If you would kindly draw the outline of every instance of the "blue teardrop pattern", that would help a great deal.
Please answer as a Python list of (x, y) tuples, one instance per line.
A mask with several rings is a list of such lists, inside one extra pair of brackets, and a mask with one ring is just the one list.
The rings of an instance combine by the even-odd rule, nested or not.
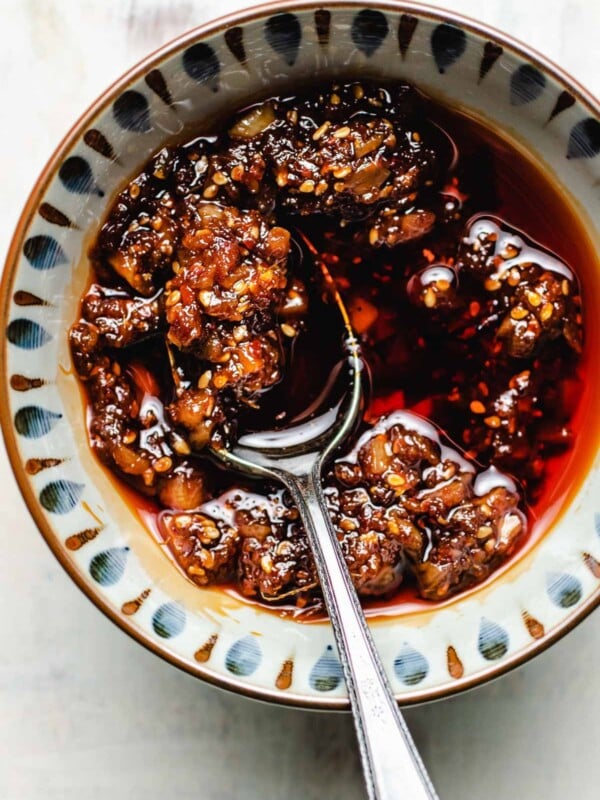
[(148, 133), (152, 128), (150, 117), (149, 106), (147, 98), (140, 92), (132, 90), (127, 90), (116, 99), (113, 104), (113, 116), (121, 128), (136, 133)]
[(40, 502), (43, 508), (52, 513), (61, 514), (66, 514), (75, 508), (84, 489), (84, 485), (80, 484), (64, 479), (60, 479), (47, 484), (41, 491), (39, 497)]
[(115, 547), (99, 553), (92, 558), (89, 567), (89, 571), (92, 578), (99, 584), (103, 586), (112, 586), (119, 582), (124, 573), (129, 551), (129, 547)]
[(79, 156), (71, 156), (63, 163), (59, 169), (58, 174), (60, 181), (69, 192), (77, 194), (94, 194), (100, 197), (104, 197), (104, 191), (97, 186), (92, 170), (88, 162), (83, 158)]
[(186, 615), (184, 609), (178, 604), (174, 602), (168, 602), (158, 607), (152, 618), (152, 625), (155, 632), (158, 636), (165, 639), (172, 638), (180, 634), (186, 626)]
[(510, 84), (510, 100), (511, 104), (516, 106), (525, 104), (536, 100), (544, 91), (546, 84), (546, 78), (537, 68), (529, 64), (523, 64), (511, 75)]
[(198, 83), (204, 85), (209, 85), (215, 92), (218, 91), (218, 82), (220, 70), (220, 62), (211, 46), (205, 43), (199, 43), (189, 48), (184, 52), (182, 61), (184, 69), (188, 76)]
[(265, 22), (264, 31), (266, 41), (273, 50), (284, 59), (286, 63), (290, 66), (294, 64), (297, 58), (302, 37), (302, 31), (300, 23), (298, 19), (294, 14), (288, 13), (281, 13), (271, 17)]
[(424, 655), (406, 643), (397, 656), (394, 661), (394, 671), (399, 680), (406, 685), (413, 686), (423, 681), (426, 677), (429, 671), (429, 665), (427, 660)]
[(315, 28), (320, 46), (325, 48), (329, 43), (330, 39), (331, 17), (331, 12), (325, 9), (317, 9), (314, 14)]
[(355, 16), (352, 23), (351, 32), (351, 38), (356, 47), (368, 57), (372, 56), (381, 45), (387, 36), (389, 31), (389, 25), (386, 17), (382, 12), (371, 9), (364, 9)]
[(551, 122), (555, 117), (574, 105), (576, 101), (574, 96), (570, 92), (563, 90), (558, 96), (555, 104), (548, 118), (547, 123)]
[(23, 252), (27, 260), (33, 268), (43, 271), (51, 269), (63, 264), (67, 263), (67, 258), (61, 246), (53, 237), (45, 235), (39, 235), (28, 238), (25, 242), (23, 248)]
[(30, 292), (22, 290), (16, 290), (13, 296), (13, 300), (16, 305), (23, 306), (46, 306), (50, 304), (42, 298)]
[(167, 106), (172, 107), (173, 105), (173, 100), (170, 90), (162, 72), (158, 69), (153, 69), (146, 75), (144, 80), (147, 85)]
[(481, 82), (492, 68), (496, 62), (503, 54), (503, 48), (498, 44), (491, 41), (487, 41), (484, 46), (483, 56), (480, 63), (479, 74), (479, 82)]
[(228, 671), (237, 676), (244, 677), (252, 675), (258, 667), (262, 659), (262, 652), (255, 636), (247, 635), (234, 643), (229, 649), (225, 658), (225, 665)]
[(583, 592), (582, 585), (578, 578), (568, 573), (561, 573), (553, 572), (547, 574), (546, 583), (548, 594), (553, 603), (561, 608), (566, 609), (575, 605), (581, 600)]
[(402, 59), (405, 58), (419, 21), (417, 17), (407, 14), (402, 14), (398, 26), (397, 38)]
[(118, 159), (113, 147), (103, 133), (97, 129), (91, 128), (84, 133), (83, 140), (86, 145), (104, 157), (112, 161), (117, 161)]
[(62, 414), (37, 406), (25, 406), (17, 411), (14, 418), (15, 427), (18, 433), (22, 436), (33, 439), (40, 438), (48, 434), (62, 417)]
[(493, 661), (500, 659), (506, 654), (509, 648), (509, 636), (505, 629), (498, 624), (482, 617), (478, 640), (478, 648), (480, 653), (486, 660)]
[(52, 339), (51, 335), (47, 332), (45, 328), (37, 323), (31, 320), (23, 318), (19, 318), (10, 322), (7, 328), (7, 337), (10, 342), (16, 346), (26, 350), (32, 350), (42, 347)]
[(571, 159), (584, 158), (592, 158), (600, 153), (600, 121), (593, 118), (585, 118), (576, 123), (571, 131), (568, 144), (567, 154), (567, 158)]
[(431, 35), (431, 47), (435, 62), (440, 73), (444, 74), (447, 69), (460, 59), (466, 48), (467, 41), (464, 31), (456, 26), (444, 23), (437, 26), (433, 31)]
[(240, 26), (234, 26), (226, 30), (224, 34), (224, 39), (230, 51), (239, 63), (246, 68), (247, 65), (247, 56), (244, 43), (244, 29)]
[(64, 213), (49, 203), (47, 202), (43, 202), (38, 209), (38, 212), (42, 218), (54, 225), (62, 227), (75, 228), (77, 227), (72, 222)]
[(334, 654), (333, 647), (328, 645), (323, 654), (315, 664), (312, 669), (309, 676), (309, 683), (311, 687), (317, 691), (324, 692), (332, 691), (338, 687), (343, 678), (343, 673), (341, 665), (338, 659)]

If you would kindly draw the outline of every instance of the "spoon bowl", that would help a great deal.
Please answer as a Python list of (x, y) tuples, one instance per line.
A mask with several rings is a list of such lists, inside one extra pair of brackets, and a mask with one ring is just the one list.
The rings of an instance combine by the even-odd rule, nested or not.
[[(205, 682), (280, 705), (325, 710), (347, 710), (348, 699), (328, 624), (281, 613), (191, 584), (168, 560), (139, 515), (86, 447), (85, 408), (70, 362), (65, 331), (77, 316), (81, 295), (88, 283), (87, 252), (91, 234), (100, 224), (114, 195), (154, 152), (206, 120), (218, 119), (267, 92), (286, 94), (299, 86), (353, 74), (414, 82), (425, 92), (505, 133), (515, 146), (546, 166), (559, 190), (575, 204), (591, 243), (600, 244), (598, 125), (600, 106), (571, 77), (524, 45), (473, 20), (411, 3), (332, 1), (315, 10), (314, 3), (286, 0), (276, 6), (248, 9), (189, 32), (135, 66), (86, 111), (54, 153), (27, 201), (8, 254), (1, 294), (5, 335), (0, 368), (1, 418), (9, 459), (28, 507), (50, 549), (79, 588), (120, 628), (155, 654)], [(595, 434), (578, 437), (573, 462), (584, 463), (585, 479), (555, 525), (484, 586), (444, 603), (387, 605), (371, 629), (398, 701), (405, 706), (450, 696), (500, 676), (550, 646), (600, 604), (600, 552), (597, 521), (600, 471), (589, 455), (595, 447)], [(583, 429), (596, 431), (593, 400), (599, 392), (596, 366), (589, 379), (590, 411)], [(599, 302), (594, 279), (587, 285), (591, 309)]]
[(321, 484), (325, 463), (349, 437), (359, 422), (362, 406), (362, 363), (359, 343), (353, 331), (348, 313), (334, 280), (312, 244), (302, 237), (323, 277), (325, 290), (340, 314), (345, 332), (347, 390), (341, 400), (331, 402), (328, 409), (316, 417), (291, 428), (247, 434), (230, 446), (220, 443), (209, 445), (212, 456), (222, 464), (250, 476), (275, 480), (285, 485), (297, 507), (311, 547), (327, 611), (332, 625), (353, 714), (369, 800), (395, 800), (401, 787), (406, 798), (412, 800), (434, 800), (437, 796), (398, 707), (381, 661), (370, 633), (329, 515)]

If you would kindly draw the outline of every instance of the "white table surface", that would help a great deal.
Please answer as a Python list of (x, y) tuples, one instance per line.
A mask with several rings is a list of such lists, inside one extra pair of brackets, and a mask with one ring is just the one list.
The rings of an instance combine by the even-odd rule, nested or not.
[[(1, 515), (0, 606), (3, 621), (0, 648), (0, 800), (242, 800), (358, 800), (364, 796), (350, 718), (346, 715), (320, 714), (271, 707), (214, 689), (180, 672), (137, 645), (100, 614), (59, 567), (30, 519), (5, 459), (0, 457), (0, 511)], [(600, 798), (598, 767), (600, 728), (600, 616), (598, 611), (546, 654), (496, 682), (459, 697), (407, 711), (407, 719), (443, 800), (563, 800)], [(21, 208), (38, 173), (68, 126), (112, 80), (152, 49), (194, 25), (248, 3), (232, 0), (215, 3), (177, 0), (0, 0), (0, 156), (3, 160), (0, 195), (0, 257), (4, 254)], [(438, 0), (438, 4), (479, 18), (508, 31), (560, 63), (593, 92), (600, 95), (600, 4), (595, 0)]]

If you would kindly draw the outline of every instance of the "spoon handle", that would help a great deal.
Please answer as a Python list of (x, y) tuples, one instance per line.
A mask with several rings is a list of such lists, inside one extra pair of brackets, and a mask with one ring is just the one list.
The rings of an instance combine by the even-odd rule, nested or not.
[(318, 476), (312, 473), (298, 477), (289, 474), (282, 476), (298, 508), (312, 548), (326, 605), (333, 628), (353, 714), (369, 800), (437, 800), (436, 793), (396, 702), (379, 656), (370, 633), (327, 511)]

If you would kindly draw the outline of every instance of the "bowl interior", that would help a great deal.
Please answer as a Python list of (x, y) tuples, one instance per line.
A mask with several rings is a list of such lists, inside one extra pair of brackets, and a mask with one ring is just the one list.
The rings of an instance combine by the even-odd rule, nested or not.
[[(2, 422), (11, 460), (28, 505), (52, 549), (80, 586), (119, 625), (172, 662), (213, 682), (278, 702), (342, 708), (348, 702), (329, 626), (323, 623), (300, 624), (187, 582), (141, 525), (88, 449), (82, 397), (70, 363), (66, 335), (89, 277), (85, 251), (117, 189), (162, 145), (191, 131), (207, 130), (214, 121), (254, 98), (333, 77), (411, 81), (428, 94), (485, 120), (551, 171), (557, 187), (575, 204), (594, 247), (599, 245), (600, 124), (596, 106), (554, 70), (499, 35), (415, 6), (333, 3), (322, 6), (285, 4), (248, 13), (188, 34), (134, 69), (86, 113), (53, 156), (23, 215), (10, 252), (3, 285), (4, 322), (7, 333), (4, 347)], [(488, 584), (441, 607), (376, 620), (373, 633), (400, 702), (419, 702), (473, 685), (520, 662), (555, 639), (599, 602), (600, 523), (594, 499), (600, 481), (596, 462), (566, 512), (541, 541)]]

